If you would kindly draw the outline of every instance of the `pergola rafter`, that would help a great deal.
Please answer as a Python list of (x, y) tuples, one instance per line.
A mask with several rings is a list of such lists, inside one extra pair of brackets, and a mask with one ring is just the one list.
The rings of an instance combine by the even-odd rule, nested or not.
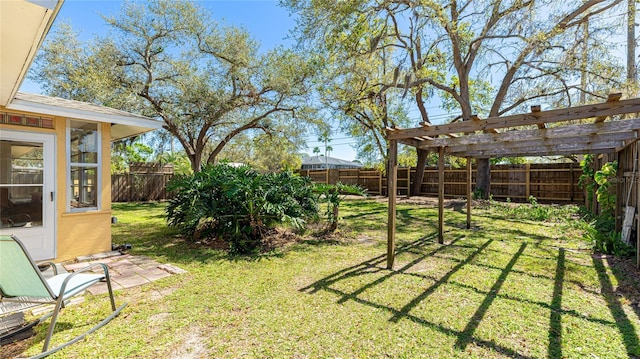
[[(488, 118), (481, 121), (476, 115), (466, 121), (440, 125), (429, 125), (424, 123), (419, 127), (407, 129), (387, 128), (387, 135), (390, 143), (388, 185), (389, 201), (388, 248), (387, 267), (392, 269), (395, 243), (395, 223), (397, 179), (397, 144), (399, 143), (439, 153), (439, 242), (443, 243), (444, 162), (443, 158), (445, 154), (468, 158), (523, 157), (531, 156), (572, 155), (592, 153), (611, 153), (619, 151), (637, 140), (640, 129), (640, 119), (622, 119), (606, 120), (613, 116), (640, 112), (640, 98), (620, 100), (622, 94), (617, 93), (609, 95), (607, 102), (553, 110), (541, 111), (539, 106), (532, 106), (530, 113)], [(470, 218), (471, 176), (468, 174), (467, 199), (467, 228), (470, 228)]]

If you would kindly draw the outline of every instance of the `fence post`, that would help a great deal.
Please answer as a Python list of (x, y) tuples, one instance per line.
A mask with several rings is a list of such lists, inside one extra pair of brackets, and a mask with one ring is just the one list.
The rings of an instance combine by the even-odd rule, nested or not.
[(129, 194), (128, 197), (129, 197), (128, 201), (132, 201), (133, 195), (133, 174), (129, 172), (128, 176), (127, 177), (127, 182), (129, 190)]
[(530, 163), (526, 163), (525, 168), (525, 187), (526, 185), (525, 191), (525, 195), (527, 201), (531, 195), (531, 181), (530, 183), (531, 172)]
[(408, 199), (411, 195), (411, 166), (408, 166), (407, 169), (407, 182), (406, 180), (407, 188), (407, 197)]
[(574, 201), (574, 195), (575, 197), (574, 190), (574, 168), (573, 163), (570, 163), (570, 200), (573, 201)]

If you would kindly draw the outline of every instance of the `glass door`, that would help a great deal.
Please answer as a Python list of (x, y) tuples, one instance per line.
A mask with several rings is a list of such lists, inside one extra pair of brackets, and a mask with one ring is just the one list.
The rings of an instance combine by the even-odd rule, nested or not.
[(0, 234), (12, 234), (19, 238), (26, 246), (34, 260), (42, 260), (55, 258), (56, 251), (54, 213), (55, 186), (54, 157), (54, 135), (2, 130), (0, 137)]

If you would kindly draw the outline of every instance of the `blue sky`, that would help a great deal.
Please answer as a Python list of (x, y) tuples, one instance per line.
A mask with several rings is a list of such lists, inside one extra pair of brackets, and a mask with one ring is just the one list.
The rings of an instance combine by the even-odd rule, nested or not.
[[(262, 51), (281, 45), (289, 48), (294, 42), (288, 38), (289, 31), (295, 26), (295, 20), (289, 16), (288, 10), (278, 6), (278, 0), (198, 0), (200, 4), (207, 8), (218, 21), (231, 25), (242, 26), (256, 39), (260, 42)], [(107, 33), (108, 29), (101, 15), (114, 15), (118, 13), (122, 4), (121, 0), (65, 0), (51, 31), (55, 31), (56, 25), (62, 22), (70, 23), (75, 31), (80, 33), (80, 39), (85, 40), (90, 39), (97, 35), (103, 35)], [(330, 144), (333, 150), (329, 156), (350, 160), (355, 160), (355, 153), (349, 144), (354, 141), (341, 134), (334, 134), (334, 138)], [(34, 93), (41, 93), (40, 89), (36, 83), (26, 80), (21, 87), (20, 91)], [(324, 144), (317, 142), (316, 136), (310, 136), (307, 153), (311, 154), (314, 146), (320, 147), (322, 153), (324, 153)]]

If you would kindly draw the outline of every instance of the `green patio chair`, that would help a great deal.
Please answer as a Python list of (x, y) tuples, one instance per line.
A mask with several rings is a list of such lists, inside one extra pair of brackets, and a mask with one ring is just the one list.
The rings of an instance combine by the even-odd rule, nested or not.
[[(50, 278), (45, 278), (30, 256), (25, 247), (15, 236), (0, 235), (0, 303), (7, 302), (46, 304), (56, 305), (52, 315), (42, 352), (32, 358), (42, 358), (78, 341), (106, 324), (121, 312), (126, 303), (116, 308), (107, 265), (96, 263), (71, 273), (57, 273), (55, 264), (50, 263), (54, 271), (54, 276)], [(51, 349), (48, 348), (56, 323), (59, 312), (65, 305), (65, 301), (74, 296), (81, 293), (91, 286), (102, 281), (106, 281), (111, 303), (112, 313), (94, 327), (75, 338), (63, 344)], [(103, 273), (98, 274), (90, 273), (83, 273), (101, 265)]]

